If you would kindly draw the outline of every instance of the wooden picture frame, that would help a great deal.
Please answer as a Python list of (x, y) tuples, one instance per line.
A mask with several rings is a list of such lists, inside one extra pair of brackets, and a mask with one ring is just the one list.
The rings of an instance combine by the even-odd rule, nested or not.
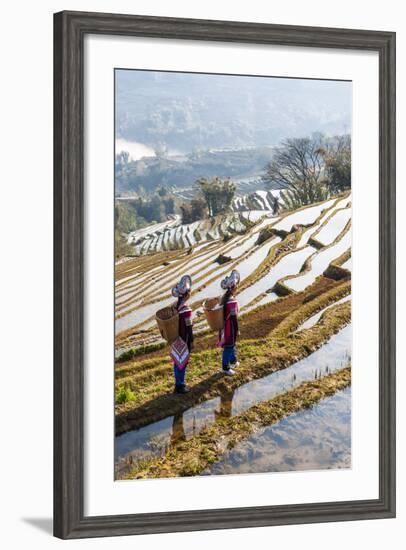
[[(54, 18), (54, 262), (54, 496), (54, 535), (61, 538), (73, 538), (172, 532), (382, 518), (395, 517), (395, 34), (390, 32), (277, 25), (94, 13), (60, 12)], [(280, 45), (374, 51), (379, 53), (380, 181), (379, 201), (380, 205), (379, 229), (380, 265), (379, 313), (380, 317), (379, 373), (379, 499), (272, 506), (108, 516), (86, 517), (83, 510), (84, 481), (83, 466), (84, 442), (83, 348), (83, 237), (84, 233), (83, 194), (84, 179), (83, 158), (83, 41), (86, 34), (98, 34)]]

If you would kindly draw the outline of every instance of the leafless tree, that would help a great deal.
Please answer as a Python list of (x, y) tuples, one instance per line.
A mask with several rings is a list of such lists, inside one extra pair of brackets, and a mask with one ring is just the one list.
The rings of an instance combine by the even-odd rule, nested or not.
[(325, 141), (322, 135), (318, 134), (311, 137), (287, 139), (283, 141), (281, 145), (276, 148), (271, 162), (266, 167), (266, 173), (263, 179), (274, 187), (279, 187), (294, 188), (299, 182), (308, 183), (317, 183), (324, 179), (325, 163), (324, 159)]

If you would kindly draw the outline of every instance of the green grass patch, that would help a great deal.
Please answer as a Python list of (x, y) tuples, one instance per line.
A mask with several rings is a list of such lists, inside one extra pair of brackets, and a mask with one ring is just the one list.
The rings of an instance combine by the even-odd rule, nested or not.
[(134, 393), (129, 387), (125, 386), (120, 386), (117, 391), (116, 394), (115, 399), (117, 404), (121, 404), (133, 401), (137, 398), (136, 397)]
[(116, 363), (125, 362), (131, 360), (138, 356), (146, 354), (162, 349), (166, 346), (166, 342), (161, 342), (159, 343), (154, 343), (141, 346), (136, 348), (132, 348), (121, 353), (116, 359)]

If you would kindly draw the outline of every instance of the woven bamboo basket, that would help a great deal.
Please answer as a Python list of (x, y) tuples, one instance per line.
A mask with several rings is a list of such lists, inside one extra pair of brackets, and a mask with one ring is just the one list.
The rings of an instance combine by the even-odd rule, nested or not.
[(161, 309), (156, 312), (156, 319), (161, 336), (170, 344), (174, 342), (179, 335), (179, 315), (175, 307), (170, 306)]
[(204, 301), (203, 306), (204, 312), (208, 323), (211, 329), (214, 331), (222, 330), (224, 326), (224, 321), (223, 306), (220, 305), (220, 298), (216, 297), (217, 298), (210, 298)]

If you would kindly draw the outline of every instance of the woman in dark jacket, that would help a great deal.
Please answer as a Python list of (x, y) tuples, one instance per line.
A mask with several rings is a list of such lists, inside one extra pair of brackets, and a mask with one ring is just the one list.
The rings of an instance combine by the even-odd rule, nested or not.
[(172, 295), (178, 299), (175, 305), (179, 315), (179, 335), (178, 340), (173, 344), (177, 347), (174, 354), (174, 349), (172, 349), (172, 356), (174, 360), (175, 392), (183, 394), (190, 392), (189, 388), (185, 384), (185, 375), (190, 353), (193, 347), (192, 311), (187, 302), (191, 294), (192, 281), (190, 275), (184, 275), (179, 282), (172, 290)]
[(233, 270), (230, 275), (221, 282), (221, 287), (226, 291), (222, 298), (221, 303), (223, 307), (224, 321), (224, 327), (219, 334), (219, 345), (223, 347), (222, 362), (222, 372), (227, 375), (231, 375), (235, 374), (233, 368), (238, 367), (236, 348), (236, 342), (239, 335), (238, 314), (239, 306), (235, 296), (240, 280), (240, 276), (238, 270)]

